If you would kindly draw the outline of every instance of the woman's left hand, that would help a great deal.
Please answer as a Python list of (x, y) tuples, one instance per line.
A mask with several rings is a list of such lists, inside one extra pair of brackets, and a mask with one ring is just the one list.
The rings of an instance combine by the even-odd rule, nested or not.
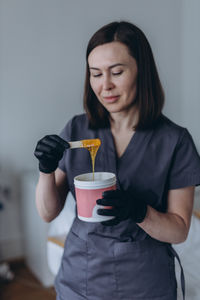
[[(118, 190), (112, 190), (103, 192), (103, 198), (96, 201), (98, 205), (106, 206), (110, 206), (113, 208), (98, 209), (97, 214), (105, 216), (114, 216), (115, 218), (111, 220), (102, 222), (102, 224), (110, 226), (115, 225), (124, 220), (130, 218), (137, 223), (141, 223), (144, 219), (146, 215), (147, 211), (147, 206), (146, 202), (147, 198), (151, 194), (151, 198), (153, 193), (132, 193), (131, 194), (126, 191)], [(155, 193), (153, 195), (155, 198)]]

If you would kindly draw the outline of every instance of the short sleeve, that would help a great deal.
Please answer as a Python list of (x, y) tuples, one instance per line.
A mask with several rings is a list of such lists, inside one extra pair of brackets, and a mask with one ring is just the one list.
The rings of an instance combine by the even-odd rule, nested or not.
[(190, 134), (187, 129), (184, 129), (181, 137), (178, 143), (173, 157), (171, 166), (168, 179), (168, 188), (171, 189), (182, 188), (188, 186), (195, 186), (200, 185), (200, 157), (198, 153), (192, 138)]
[[(67, 141), (70, 141), (71, 139), (71, 131), (72, 123), (72, 119), (71, 119), (62, 130), (59, 135), (62, 138)], [(59, 168), (64, 172), (66, 173), (66, 167), (65, 162), (66, 164), (66, 159), (67, 151), (69, 150), (65, 150), (62, 158), (59, 162), (58, 167)]]

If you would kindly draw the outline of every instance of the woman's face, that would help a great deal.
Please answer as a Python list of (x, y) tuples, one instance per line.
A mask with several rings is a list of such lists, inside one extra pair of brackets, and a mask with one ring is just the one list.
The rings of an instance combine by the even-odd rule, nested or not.
[(91, 87), (95, 94), (98, 99), (105, 108), (111, 113), (126, 111), (132, 106), (134, 100), (136, 95), (137, 85), (137, 64), (135, 59), (129, 54), (127, 46), (119, 42), (112, 42), (98, 46), (92, 50), (88, 57), (88, 61), (90, 72), (90, 81)]

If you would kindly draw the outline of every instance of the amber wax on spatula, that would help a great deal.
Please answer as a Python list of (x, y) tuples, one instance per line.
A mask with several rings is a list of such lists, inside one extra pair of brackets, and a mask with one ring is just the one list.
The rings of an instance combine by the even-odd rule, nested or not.
[(91, 158), (92, 162), (93, 179), (94, 181), (94, 177), (95, 159), (96, 155), (99, 148), (101, 144), (101, 140), (99, 139), (88, 139), (84, 140), (71, 142), (69, 142), (70, 146), (71, 149), (76, 148), (83, 148), (87, 149), (90, 153)]

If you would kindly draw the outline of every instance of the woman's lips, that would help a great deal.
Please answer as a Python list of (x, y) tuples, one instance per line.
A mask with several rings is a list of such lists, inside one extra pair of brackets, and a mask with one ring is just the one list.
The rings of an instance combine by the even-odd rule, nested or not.
[(115, 102), (119, 97), (119, 95), (115, 96), (113, 96), (103, 97), (104, 101), (107, 102), (112, 103), (110, 102)]

